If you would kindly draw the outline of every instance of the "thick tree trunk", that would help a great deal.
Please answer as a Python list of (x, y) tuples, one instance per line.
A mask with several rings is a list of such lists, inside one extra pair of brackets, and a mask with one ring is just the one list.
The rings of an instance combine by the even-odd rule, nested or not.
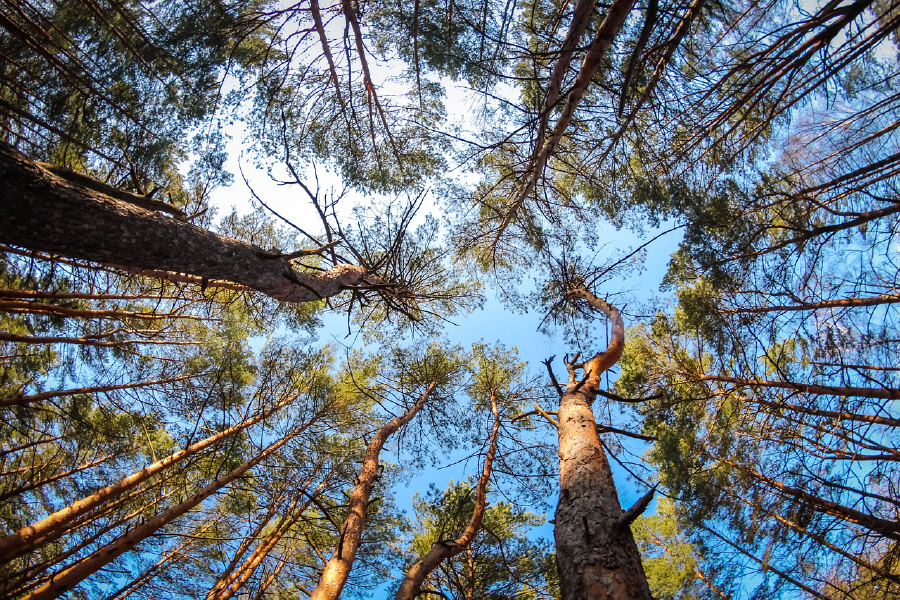
[(328, 271), (314, 273), (296, 270), (287, 259), (278, 257), (248, 243), (218, 235), (136, 203), (140, 197), (129, 195), (84, 177), (66, 177), (64, 172), (54, 168), (53, 172), (0, 142), (0, 184), (3, 217), (0, 221), (0, 241), (25, 248), (115, 265), (128, 270), (159, 270), (192, 275), (209, 280), (224, 280), (250, 287), (276, 299), (288, 302), (306, 302), (334, 296), (347, 287), (361, 284), (366, 274), (362, 267), (346, 264), (337, 265)]
[(350, 496), (348, 513), (341, 531), (337, 549), (325, 566), (320, 582), (311, 595), (310, 600), (337, 600), (347, 580), (358, 550), (364, 529), (370, 495), (379, 476), (379, 455), (384, 444), (391, 435), (408, 422), (419, 412), (428, 398), (436, 387), (436, 382), (432, 382), (409, 410), (381, 427), (369, 443), (366, 450), (362, 468), (357, 479), (358, 482)]
[(622, 512), (610, 467), (600, 442), (591, 407), (601, 375), (618, 361), (624, 347), (624, 325), (618, 310), (584, 290), (578, 290), (571, 295), (587, 300), (593, 307), (605, 312), (614, 324), (609, 348), (584, 364), (585, 376), (581, 382), (571, 377), (559, 409), (559, 445), (560, 495), (555, 517), (555, 537), (558, 569), (563, 600), (626, 600), (633, 599), (648, 600), (652, 598), (641, 563), (640, 555), (628, 524), (622, 518)]

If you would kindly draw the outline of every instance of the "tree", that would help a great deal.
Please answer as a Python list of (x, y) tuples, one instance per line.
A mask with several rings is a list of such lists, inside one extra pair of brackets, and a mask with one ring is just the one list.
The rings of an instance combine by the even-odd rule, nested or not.
[[(597, 433), (597, 426), (590, 408), (596, 397), (602, 374), (618, 362), (625, 345), (624, 323), (618, 310), (586, 289), (574, 289), (569, 298), (585, 300), (593, 309), (604, 312), (613, 324), (609, 347), (583, 363), (577, 363), (577, 357), (566, 364), (569, 374), (568, 384), (561, 391), (558, 415), (560, 494), (555, 516), (554, 532), (562, 598), (651, 598), (650, 591), (629, 525), (643, 511), (652, 494), (624, 513), (621, 508), (609, 465)], [(583, 369), (584, 375), (579, 381), (575, 368)]]
[[(544, 305), (575, 348), (593, 348), (590, 305), (608, 314), (612, 345), (583, 364), (571, 360), (556, 419), (535, 401), (536, 413), (559, 426), (560, 486), (555, 530), (562, 596), (650, 596), (628, 523), (653, 495), (622, 514), (607, 457), (615, 458), (619, 435), (649, 442), (648, 459), (631, 473), (677, 498), (678, 525), (703, 558), (704, 595), (751, 588), (758, 597), (800, 593), (819, 598), (893, 589), (896, 578), (895, 414), (896, 273), (896, 5), (878, 0), (800, 6), (793, 2), (525, 2), (417, 0), (409, 5), (312, 1), (289, 5), (186, 0), (148, 4), (87, 1), (74, 5), (19, 3), (0, 16), (1, 179), (7, 192), (0, 294), (0, 406), (6, 443), (0, 454), (2, 511), (12, 555), (5, 557), (6, 595), (45, 594), (72, 583), (91, 595), (156, 594), (167, 586), (188, 597), (362, 593), (390, 577), (388, 555), (400, 522), (389, 502), (377, 501), (382, 447), (415, 439), (414, 462), (460, 443), (492, 460), (465, 520), (452, 526), (456, 551), (430, 573), (435, 593), (475, 594), (478, 529), (488, 518), (487, 488), (522, 501), (547, 478), (546, 442), (534, 433), (521, 394), (495, 395), (514, 358), (491, 361), (443, 347), (441, 403), (418, 367), (431, 350), (400, 348), (405, 335), (436, 336), (444, 319), (478, 304), (479, 278), (493, 284), (512, 309)], [(247, 154), (308, 199), (319, 216), (315, 227), (291, 222), (256, 192), (257, 214), (213, 219), (209, 190), (226, 182), (223, 123), (242, 112), (252, 138)], [(605, 222), (638, 230), (670, 221), (684, 236), (665, 281), (675, 306), (603, 301), (592, 293), (633, 269), (649, 243), (602, 258), (596, 227)], [(383, 343), (380, 355), (353, 354), (333, 372), (334, 351), (307, 352), (283, 334), (314, 331), (317, 311), (338, 310), (367, 342)], [(346, 196), (309, 185), (325, 167), (372, 200), (351, 216), (337, 206)], [(457, 128), (446, 119), (444, 87), (450, 80), (467, 84), (478, 108)], [(441, 221), (415, 217), (432, 183), (446, 202), (451, 239), (440, 241)], [(475, 419), (487, 399), (501, 398), (495, 429)], [(103, 564), (132, 542), (139, 547), (114, 563), (127, 575), (111, 575)], [(622, 315), (647, 317), (626, 341)], [(599, 381), (616, 367), (622, 374), (610, 392)], [(611, 420), (616, 405), (643, 430)], [(190, 541), (169, 539), (176, 529), (192, 532)], [(383, 471), (403, 477), (407, 463)]]
[(643, 562), (653, 596), (659, 598), (689, 598), (709, 596), (723, 598), (729, 597), (710, 581), (710, 576), (705, 574), (700, 570), (703, 566), (697, 548), (686, 539), (683, 524), (679, 523), (673, 502), (662, 495), (658, 500), (656, 515), (641, 515), (634, 522), (634, 534), (643, 558)]
[[(461, 551), (440, 562), (437, 568), (429, 572), (419, 595), (427, 598), (431, 596), (457, 598), (523, 596), (537, 598), (558, 598), (558, 588), (555, 575), (555, 563), (550, 549), (526, 538), (527, 528), (543, 520), (539, 516), (519, 510), (509, 502), (485, 505), (480, 529)], [(451, 483), (444, 492), (432, 487), (425, 498), (419, 497), (415, 503), (416, 515), (414, 534), (409, 543), (407, 564), (418, 564), (437, 547), (448, 547), (448, 539), (458, 539), (458, 534), (466, 530), (476, 509), (476, 498), (470, 482)]]
[[(295, 269), (290, 262), (291, 257), (278, 251), (267, 251), (246, 243), (216, 235), (185, 222), (186, 217), (180, 210), (158, 201), (151, 201), (121, 192), (86, 177), (64, 172), (61, 176), (31, 161), (9, 148), (2, 148), (2, 183), (9, 192), (7, 207), (9, 214), (0, 236), (4, 242), (37, 250), (117, 265), (140, 272), (150, 270), (189, 274), (205, 282), (222, 280), (260, 291), (276, 299), (291, 302), (310, 302), (330, 297), (349, 287), (365, 284), (366, 273), (362, 268), (346, 264), (336, 265), (330, 272), (316, 273)], [(182, 220), (165, 217), (153, 212), (157, 207), (174, 213)], [(315, 249), (298, 254), (321, 254), (322, 250)]]

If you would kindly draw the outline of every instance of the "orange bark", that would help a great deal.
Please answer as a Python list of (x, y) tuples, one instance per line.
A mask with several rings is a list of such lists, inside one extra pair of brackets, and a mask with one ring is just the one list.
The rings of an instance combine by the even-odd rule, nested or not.
[(457, 555), (467, 548), (480, 530), (485, 509), (487, 504), (486, 499), (487, 487), (496, 450), (500, 419), (495, 398), (492, 393), (491, 403), (494, 420), (488, 450), (482, 472), (476, 487), (476, 496), (474, 509), (470, 519), (460, 536), (453, 541), (439, 541), (435, 543), (426, 555), (408, 570), (395, 596), (395, 600), (411, 600), (421, 593), (421, 587), (428, 575), (443, 561)]
[(612, 322), (612, 333), (607, 350), (598, 354), (584, 364), (584, 380), (577, 382), (572, 371), (567, 389), (560, 402), (559, 412), (559, 466), (560, 496), (555, 515), (554, 533), (562, 600), (650, 600), (651, 596), (635, 541), (628, 526), (620, 524), (622, 510), (610, 467), (599, 438), (591, 407), (601, 375), (618, 361), (624, 347), (624, 323), (618, 310), (586, 290), (576, 290), (570, 296), (584, 299), (594, 308), (605, 313)]
[(337, 600), (347, 580), (358, 550), (365, 525), (369, 499), (379, 474), (379, 454), (386, 440), (401, 427), (410, 421), (421, 409), (430, 395), (436, 387), (436, 382), (431, 382), (416, 402), (406, 413), (393, 419), (379, 429), (367, 447), (362, 468), (358, 477), (358, 482), (350, 496), (348, 513), (341, 531), (337, 549), (331, 559), (326, 563), (320, 582), (311, 595), (311, 600)]
[(90, 495), (75, 502), (34, 523), (0, 539), (0, 561), (30, 548), (38, 540), (45, 543), (59, 536), (50, 535), (64, 529), (66, 524), (81, 515), (103, 503), (118, 496), (174, 464), (207, 448), (221, 440), (237, 432), (266, 418), (296, 399), (300, 393), (285, 400), (274, 407), (254, 417), (178, 451), (113, 484), (107, 486)]
[(248, 470), (276, 451), (291, 439), (297, 436), (302, 430), (297, 430), (275, 442), (254, 458), (244, 463), (226, 475), (212, 482), (186, 501), (168, 509), (140, 526), (130, 531), (73, 565), (53, 575), (51, 579), (26, 596), (21, 600), (51, 600), (72, 589), (82, 581), (129, 550), (167, 524), (188, 512), (214, 493), (244, 474)]

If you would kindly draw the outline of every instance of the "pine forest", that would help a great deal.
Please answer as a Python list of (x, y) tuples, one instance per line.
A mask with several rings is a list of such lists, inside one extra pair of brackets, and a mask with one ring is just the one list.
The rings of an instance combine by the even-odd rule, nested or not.
[(0, 599), (215, 600), (386, 598), (405, 600), (900, 599), (900, 467), (900, 361), (900, 0), (0, 0)]

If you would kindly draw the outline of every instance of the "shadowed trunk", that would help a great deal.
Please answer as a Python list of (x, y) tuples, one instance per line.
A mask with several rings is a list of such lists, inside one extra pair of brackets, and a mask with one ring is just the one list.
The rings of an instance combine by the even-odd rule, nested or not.
[(123, 192), (84, 176), (34, 162), (7, 145), (0, 143), (0, 186), (3, 190), (3, 217), (0, 221), (0, 241), (24, 248), (109, 264), (131, 271), (159, 270), (192, 275), (208, 280), (223, 280), (243, 285), (285, 302), (310, 302), (333, 296), (344, 289), (362, 284), (366, 273), (362, 267), (346, 264), (337, 265), (328, 271), (310, 272), (295, 269), (289, 260), (242, 241), (215, 234), (174, 217), (161, 215), (159, 211), (171, 212), (169, 205)]

